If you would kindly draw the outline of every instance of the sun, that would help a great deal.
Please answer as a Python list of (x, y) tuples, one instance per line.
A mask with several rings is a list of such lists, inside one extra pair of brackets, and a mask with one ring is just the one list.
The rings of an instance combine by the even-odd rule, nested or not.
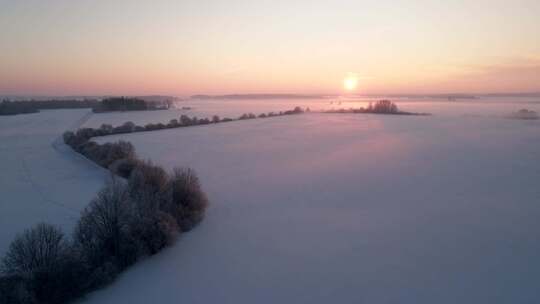
[(348, 91), (352, 91), (356, 89), (358, 83), (358, 79), (354, 76), (349, 76), (345, 78), (343, 82), (344, 89)]

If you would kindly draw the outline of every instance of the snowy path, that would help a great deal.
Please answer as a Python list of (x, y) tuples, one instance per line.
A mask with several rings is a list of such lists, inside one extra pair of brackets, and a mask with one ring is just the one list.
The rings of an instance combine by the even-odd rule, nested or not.
[(2, 172), (0, 179), (0, 189), (2, 194), (0, 201), (0, 255), (4, 252), (15, 235), (39, 222), (45, 222), (61, 226), (69, 234), (81, 211), (89, 202), (101, 185), (106, 175), (105, 170), (76, 154), (61, 142), (61, 134), (71, 128), (76, 128), (88, 120), (91, 114), (88, 110), (54, 110), (31, 114), (0, 118), (0, 161)]
[(134, 144), (140, 156), (149, 158), (165, 167), (190, 166), (198, 172), (212, 203), (205, 221), (192, 232), (183, 236), (174, 247), (133, 267), (111, 286), (88, 297), (86, 303), (347, 303), (539, 303), (538, 283), (540, 279), (540, 244), (538, 240), (540, 209), (540, 123), (491, 118), (457, 117), (402, 117), (314, 114), (213, 126), (205, 126), (99, 138), (100, 142), (126, 139)]

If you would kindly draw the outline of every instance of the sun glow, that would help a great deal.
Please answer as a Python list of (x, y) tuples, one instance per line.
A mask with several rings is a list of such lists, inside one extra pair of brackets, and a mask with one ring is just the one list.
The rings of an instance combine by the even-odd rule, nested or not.
[(349, 76), (345, 78), (343, 82), (344, 89), (348, 91), (352, 91), (356, 89), (358, 83), (358, 79), (354, 76)]

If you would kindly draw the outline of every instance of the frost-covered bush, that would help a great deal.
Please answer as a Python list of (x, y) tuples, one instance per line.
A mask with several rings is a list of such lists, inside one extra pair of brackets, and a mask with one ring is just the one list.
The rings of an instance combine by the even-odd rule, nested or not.
[(113, 143), (106, 143), (102, 145), (96, 143), (92, 141), (88, 141), (83, 144), (79, 145), (75, 150), (87, 157), (101, 166), (105, 168), (108, 168), (115, 162), (122, 159), (135, 159), (135, 153), (134, 148), (131, 143), (124, 141), (120, 141)]
[(63, 303), (81, 294), (81, 275), (83, 266), (74, 253), (60, 229), (50, 225), (42, 223), (16, 237), (10, 245), (9, 249), (2, 261), (1, 271), (4, 276), (0, 289), (7, 288), (14, 288), (5, 296), (11, 298), (12, 303), (26, 303), (27, 301), (39, 303)]
[(128, 181), (128, 190), (131, 203), (132, 213), (130, 228), (133, 238), (137, 241), (139, 248), (144, 254), (151, 255), (172, 243), (179, 230), (175, 219), (169, 214), (163, 211), (166, 204), (166, 194), (169, 181), (169, 177), (164, 169), (148, 161), (146, 162), (139, 162), (132, 172)]
[(112, 133), (114, 134), (129, 133), (133, 132), (135, 128), (135, 124), (133, 122), (129, 121), (127, 122), (126, 122), (120, 126), (113, 128)]
[(192, 169), (186, 168), (175, 168), (173, 175), (170, 180), (168, 187), (168, 204), (167, 209), (176, 220), (179, 226), (182, 231), (187, 231), (191, 229), (203, 219), (205, 210), (208, 205), (208, 201), (206, 195), (202, 190), (197, 175)]
[(134, 169), (139, 165), (140, 161), (135, 158), (124, 158), (115, 161), (109, 166), (109, 170), (113, 173), (121, 177), (125, 178), (129, 178)]
[(99, 192), (97, 196), (83, 211), (75, 229), (74, 237), (75, 247), (81, 252), (83, 260), (92, 270), (92, 272), (110, 272), (111, 267), (114, 276), (114, 268), (120, 271), (132, 264), (137, 260), (137, 247), (134, 243), (129, 230), (130, 216), (130, 211), (129, 199), (126, 187), (119, 182), (113, 179)]
[(180, 124), (184, 126), (187, 126), (192, 125), (192, 121), (191, 118), (186, 115), (181, 115), (180, 118)]
[(168, 173), (162, 168), (153, 164), (149, 161), (140, 161), (134, 169), (128, 181), (128, 190), (130, 197), (135, 198), (139, 196), (144, 196), (159, 197), (164, 191), (168, 182)]
[(12, 242), (6, 255), (2, 260), (1, 266), (0, 270), (4, 273), (13, 275), (28, 276), (38, 271), (50, 272), (54, 271), (65, 258), (68, 253), (68, 247), (64, 239), (63, 233), (56, 227), (42, 223), (31, 229), (27, 230), (21, 235), (17, 236)]
[(112, 133), (114, 128), (113, 127), (112, 125), (108, 124), (102, 124), (99, 129), (103, 135), (107, 135)]
[(155, 254), (165, 247), (169, 246), (173, 242), (179, 231), (176, 221), (170, 214), (166, 213), (161, 210), (163, 201), (160, 197), (153, 196), (148, 193), (142, 193), (131, 199), (132, 211), (130, 223), (130, 231), (133, 240), (137, 242), (139, 251), (141, 255), (151, 255)]
[(168, 124), (167, 127), (172, 128), (174, 128), (179, 126), (179, 123), (177, 119), (171, 119)]

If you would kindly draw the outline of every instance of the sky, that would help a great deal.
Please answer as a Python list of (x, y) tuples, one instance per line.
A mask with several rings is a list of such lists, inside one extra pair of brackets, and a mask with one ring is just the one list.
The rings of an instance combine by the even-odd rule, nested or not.
[(256, 93), (342, 94), (348, 88), (350, 93), (367, 94), (479, 93), (540, 91), (540, 0), (456, 0), (452, 1), (402, 0), (355, 1), (335, 0), (242, 1), (238, 0), (166, 0), (140, 1), (0, 0), (0, 94), (107, 95), (169, 94), (174, 95)]

